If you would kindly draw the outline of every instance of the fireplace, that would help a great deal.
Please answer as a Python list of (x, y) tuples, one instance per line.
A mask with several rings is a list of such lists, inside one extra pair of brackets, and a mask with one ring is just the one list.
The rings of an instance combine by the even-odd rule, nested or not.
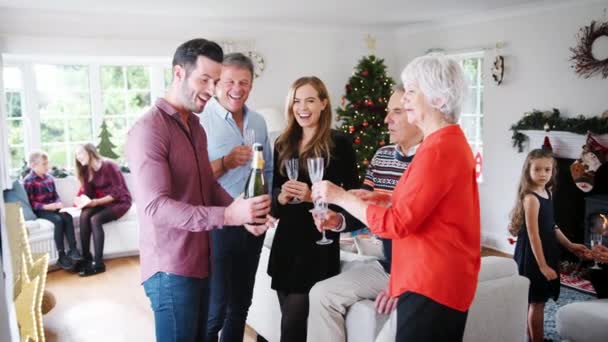
[[(595, 186), (591, 192), (586, 193), (577, 188), (573, 180), (569, 168), (575, 159), (561, 158), (556, 158), (558, 166), (558, 170), (554, 195), (554, 210), (556, 223), (560, 227), (562, 231), (572, 242), (585, 244), (589, 247), (589, 234), (592, 223), (599, 218), (599, 214), (604, 214), (608, 213), (608, 163), (604, 163), (597, 171), (595, 179)], [(573, 261), (579, 260), (577, 257), (563, 249), (562, 258)], [(604, 245), (608, 245), (608, 237), (604, 239)]]
[[(585, 235), (584, 240), (585, 244), (589, 246), (590, 234), (592, 231), (596, 231), (601, 228), (604, 224), (604, 218), (601, 217), (601, 215), (608, 215), (608, 195), (596, 195), (585, 198), (585, 227), (584, 231)], [(603, 238), (603, 245), (608, 245), (608, 238)]]

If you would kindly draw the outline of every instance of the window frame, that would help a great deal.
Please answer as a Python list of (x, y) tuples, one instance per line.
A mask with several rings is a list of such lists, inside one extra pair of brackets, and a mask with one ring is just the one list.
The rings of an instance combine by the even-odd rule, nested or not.
[[(84, 141), (56, 141), (42, 143), (41, 112), (39, 106), (39, 91), (36, 81), (35, 68), (36, 64), (57, 65), (76, 65), (88, 67), (89, 85), (89, 94), (92, 141), (96, 146), (99, 142), (100, 127), (104, 118), (104, 107), (102, 97), (101, 74), (101, 66), (120, 66), (125, 68), (131, 66), (141, 66), (148, 70), (149, 79), (150, 105), (154, 104), (155, 99), (163, 96), (165, 92), (164, 70), (171, 67), (171, 59), (166, 57), (140, 57), (94, 56), (55, 56), (33, 55), (2, 54), (3, 68), (15, 67), (20, 70), (22, 78), (22, 117), (24, 136), (24, 156), (26, 160), (30, 151), (40, 149), (47, 145), (72, 145)], [(111, 118), (124, 118), (129, 126), (138, 116), (126, 115), (112, 115)], [(10, 153), (3, 162), (9, 162), (11, 174), (22, 166), (16, 166), (12, 165)], [(67, 159), (65, 165), (55, 165), (72, 170), (74, 166)], [(5, 98), (7, 89), (2, 88), (2, 93)], [(10, 120), (6, 112), (7, 124)]]
[[(18, 165), (13, 165), (12, 160), (12, 155), (11, 153), (13, 148), (21, 148), (23, 153), (24, 159), (27, 160), (26, 118), (25, 99), (24, 72), (18, 63), (8, 63), (7, 61), (3, 61), (3, 76), (6, 69), (13, 68), (19, 70), (21, 81), (21, 89), (12, 88), (8, 88), (4, 82), (1, 83), (3, 84), (2, 95), (4, 100), (6, 113), (5, 120), (7, 126), (6, 135), (8, 152), (7, 158), (3, 161), (6, 163), (9, 174), (12, 177), (18, 173), (22, 165), (20, 162)], [(21, 104), (21, 117), (17, 119), (9, 116), (7, 96), (8, 93), (19, 93)], [(11, 124), (14, 121), (21, 121), (21, 127), (23, 138), (22, 144), (12, 145), (8, 139), (10, 138)]]
[[(486, 65), (486, 53), (483, 51), (477, 51), (462, 53), (448, 54), (447, 56), (456, 60), (463, 66), (465, 60), (470, 59), (477, 59), (476, 71), (477, 69), (475, 84), (467, 84), (467, 88), (469, 91), (474, 90), (476, 93), (475, 113), (466, 113), (462, 112), (458, 122), (460, 126), (463, 117), (470, 118), (475, 118), (475, 137), (472, 141), (467, 135), (467, 140), (475, 157), (477, 153), (480, 153), (483, 161), (484, 146), (483, 135), (483, 121), (485, 114), (485, 108), (481, 108), (485, 103), (482, 98), (485, 94), (486, 84), (484, 81), (484, 69)], [(483, 167), (482, 168), (478, 180), (479, 184), (483, 182)], [(468, 91), (466, 96), (469, 96)], [(464, 110), (464, 105), (462, 109)]]

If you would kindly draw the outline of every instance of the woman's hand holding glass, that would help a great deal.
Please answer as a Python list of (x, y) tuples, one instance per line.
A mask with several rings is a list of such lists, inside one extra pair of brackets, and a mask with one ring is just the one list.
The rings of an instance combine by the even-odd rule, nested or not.
[[(297, 158), (293, 158), (286, 161), (286, 169), (289, 180), (293, 181), (297, 181), (298, 180), (299, 172), (299, 159)], [(291, 198), (291, 199), (288, 204), (297, 204), (302, 202), (301, 198), (297, 196)]]
[(294, 198), (300, 199), (300, 202), (296, 202), (294, 203), (307, 202), (312, 202), (311, 190), (306, 183), (295, 180), (290, 180), (281, 185), (281, 192), (279, 195), (279, 200), (282, 204), (291, 203)]
[(335, 230), (340, 228), (343, 222), (343, 216), (333, 211), (334, 210), (327, 209), (323, 220), (318, 219), (318, 217), (314, 215), (314, 209), (310, 211), (313, 213), (313, 218), (317, 229), (319, 232), (323, 232), (325, 230)]
[(322, 181), (313, 183), (312, 192), (313, 190), (313, 196), (316, 201), (318, 199), (324, 202), (339, 205), (337, 201), (348, 192), (345, 190), (329, 181)]
[[(321, 183), (323, 178), (325, 166), (325, 162), (323, 158), (308, 158), (307, 161), (308, 171), (311, 182), (313, 185)], [(313, 218), (315, 221), (319, 221), (323, 222), (327, 219), (328, 205), (329, 203), (318, 197), (316, 195), (313, 199), (314, 207), (312, 211)], [(325, 231), (326, 230), (322, 230), (322, 239), (315, 242), (319, 245), (330, 245), (333, 241), (326, 238)]]

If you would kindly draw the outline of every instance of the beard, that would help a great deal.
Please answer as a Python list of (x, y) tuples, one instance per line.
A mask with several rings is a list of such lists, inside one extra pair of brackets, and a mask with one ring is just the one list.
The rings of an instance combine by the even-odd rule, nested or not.
[(180, 89), (180, 96), (182, 97), (182, 101), (184, 108), (193, 113), (199, 113), (203, 110), (206, 103), (203, 103), (203, 105), (198, 105), (197, 103), (198, 97), (195, 91), (189, 87), (186, 79), (182, 83)]

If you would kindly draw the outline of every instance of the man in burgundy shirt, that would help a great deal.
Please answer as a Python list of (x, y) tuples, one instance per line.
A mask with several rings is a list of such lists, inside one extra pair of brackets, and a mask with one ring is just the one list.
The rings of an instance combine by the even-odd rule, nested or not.
[[(204, 39), (194, 39), (184, 43), (177, 48), (173, 60), (173, 80), (165, 98), (158, 99), (153, 107), (136, 122), (128, 134), (127, 156), (135, 181), (135, 198), (140, 228), (140, 257), (143, 286), (154, 310), (157, 341), (204, 341), (207, 321), (209, 262), (210, 248), (208, 231), (226, 226), (245, 226), (253, 235), (261, 235), (266, 229), (266, 219), (270, 206), (270, 198), (265, 195), (245, 200), (241, 196), (233, 200), (214, 179), (208, 156), (206, 136), (203, 129), (194, 113), (201, 112), (213, 93), (220, 74), (223, 55), (221, 47), (215, 43)], [(248, 222), (262, 224), (258, 226), (244, 224)]]

